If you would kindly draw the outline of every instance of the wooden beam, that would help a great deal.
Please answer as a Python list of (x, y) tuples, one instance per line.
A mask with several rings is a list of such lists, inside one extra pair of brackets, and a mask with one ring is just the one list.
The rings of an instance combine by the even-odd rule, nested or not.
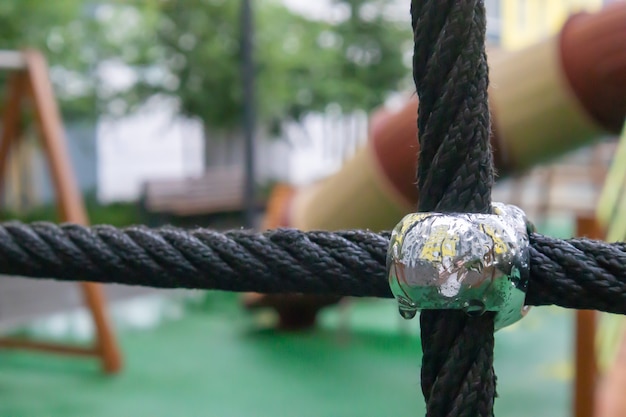
[[(596, 387), (598, 375), (598, 369), (595, 344), (596, 340), (598, 314), (594, 311), (578, 310), (576, 314), (575, 335), (575, 376), (573, 401), (574, 417), (593, 417), (596, 404)], [(593, 239), (602, 239), (605, 234), (594, 216), (578, 216), (576, 226), (576, 236), (581, 237), (587, 237)]]
[[(34, 109), (36, 124), (40, 135), (56, 193), (61, 221), (84, 225), (88, 225), (88, 217), (72, 167), (61, 117), (49, 77), (47, 64), (43, 55), (36, 50), (26, 50), (22, 52), (0, 51), (0, 69), (18, 70), (11, 74), (7, 100), (2, 121), (3, 127), (0, 145), (0, 185), (5, 176), (7, 163), (11, 149), (17, 144), (20, 126), (20, 116), (22, 108), (22, 97), (29, 95)], [(122, 363), (121, 356), (106, 312), (104, 295), (100, 284), (84, 282), (80, 284), (85, 301), (94, 321), (96, 333), (95, 345), (91, 348), (86, 348), (6, 338), (0, 339), (0, 347), (11, 348), (20, 348), (79, 355), (99, 356), (105, 373), (116, 373), (121, 369)]]
[(2, 117), (2, 132), (0, 136), (0, 194), (3, 192), (2, 188), (6, 185), (5, 181), (11, 148), (19, 136), (21, 129), (21, 122), (20, 118), (22, 102), (22, 99), (25, 93), (27, 80), (24, 72), (17, 72), (9, 75), (7, 97), (4, 105), (4, 109)]
[(41, 53), (31, 50), (24, 51), (24, 56), (28, 70), (28, 90), (34, 107), (37, 124), (51, 173), (52, 181), (57, 194), (57, 202), (62, 220), (84, 225), (88, 224), (88, 218), (73, 171), (70, 158), (67, 152), (68, 147), (64, 129), (61, 122), (61, 117), (48, 75), (47, 65), (45, 59)]
[(598, 371), (597, 366), (595, 343), (597, 328), (597, 312), (586, 310), (577, 310), (576, 315), (575, 344), (576, 348), (575, 355), (575, 360), (574, 415), (576, 417), (593, 417), (595, 408), (595, 395)]
[(9, 349), (25, 349), (39, 351), (71, 355), (88, 356), (98, 356), (99, 352), (92, 347), (86, 347), (36, 341), (20, 338), (0, 338), (0, 348)]

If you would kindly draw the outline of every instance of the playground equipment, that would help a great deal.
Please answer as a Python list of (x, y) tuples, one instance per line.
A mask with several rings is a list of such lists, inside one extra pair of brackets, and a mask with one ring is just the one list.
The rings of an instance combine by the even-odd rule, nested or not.
[[(535, 165), (619, 131), (626, 110), (624, 82), (625, 67), (619, 76), (616, 68), (604, 73), (605, 78), (592, 85), (593, 78), (598, 77), (585, 62), (618, 62), (620, 53), (615, 47), (624, 44), (625, 5), (621, 3), (595, 15), (579, 15), (571, 18), (557, 39), (552, 39), (516, 53), (500, 55), (491, 68), (492, 85), (498, 85), (490, 93), (495, 126), (492, 142), (495, 154), (495, 162), (501, 176), (517, 174)], [(415, 100), (410, 102), (399, 112), (380, 122), (368, 145), (336, 175), (312, 186), (299, 189), (281, 185), (271, 198), (264, 228), (287, 226), (308, 230), (322, 229), (331, 230), (356, 227), (378, 230), (390, 228), (398, 217), (409, 212), (418, 199), (412, 181), (416, 162), (412, 139), (417, 133), (413, 119), (419, 103)], [(576, 348), (576, 373), (574, 409), (577, 417), (592, 416), (596, 377), (595, 344), (596, 313), (581, 310), (577, 313)], [(295, 328), (301, 314), (300, 327), (311, 326), (317, 311), (330, 304), (329, 300), (285, 296), (250, 294), (244, 297), (244, 305), (250, 309), (269, 307), (276, 309), (280, 317), (280, 323), (289, 323)], [(603, 200), (615, 199), (624, 184), (614, 179), (626, 176), (626, 164), (619, 162), (619, 152), (603, 194)], [(604, 238), (596, 221), (579, 215), (576, 234), (598, 239)], [(620, 206), (614, 202), (605, 201), (600, 204), (600, 218), (617, 217), (626, 210), (626, 201)], [(621, 224), (610, 226), (614, 236), (609, 241), (622, 240), (626, 235), (626, 220), (620, 219)], [(584, 174), (592, 176), (594, 182), (599, 183), (605, 178), (601, 170)], [(555, 172), (546, 169), (547, 190)], [(545, 211), (549, 199), (545, 198), (539, 212)], [(610, 84), (616, 96), (606, 95)], [(599, 57), (599, 50), (612, 52)], [(596, 43), (597, 48), (593, 52), (590, 45)]]
[[(202, 219), (203, 224), (220, 215), (244, 212), (246, 208), (245, 190), (242, 186), (245, 177), (240, 167), (235, 166), (231, 167), (220, 167), (207, 170), (201, 177), (193, 178), (152, 180), (144, 184), (140, 205), (143, 213), (148, 217), (155, 217), (160, 220), (160, 224), (171, 223), (173, 219)], [(257, 196), (254, 208), (255, 212), (262, 211), (264, 204), (263, 199)]]
[[(622, 317), (601, 317), (595, 311), (578, 311), (576, 317), (576, 367), (574, 399), (574, 407), (577, 417), (591, 416), (598, 411), (602, 416), (606, 412), (621, 415), (626, 409), (626, 403), (617, 392), (621, 392), (619, 385), (626, 375), (626, 365), (617, 354), (619, 347), (626, 341), (624, 337), (626, 328)], [(623, 216), (626, 211), (626, 126), (625, 126), (602, 191), (594, 215), (578, 215), (576, 221), (576, 235), (597, 239), (604, 239), (608, 241), (622, 241), (626, 239), (626, 225)], [(605, 386), (605, 398), (600, 402), (594, 400), (597, 396), (596, 389), (600, 371), (610, 376)], [(600, 328), (600, 338), (598, 339), (598, 329)]]
[[(533, 167), (550, 161), (568, 152), (619, 133), (626, 110), (626, 69), (623, 44), (626, 27), (626, 3), (617, 3), (597, 13), (576, 15), (570, 18), (557, 36), (512, 53), (500, 53), (491, 60), (489, 97), (493, 118), (491, 142), (494, 153), (494, 164), (499, 178), (522, 173)], [(414, 139), (418, 134), (414, 118), (420, 102), (414, 97), (399, 111), (381, 118), (369, 142), (335, 175), (306, 187), (292, 188), (284, 184), (271, 196), (265, 228), (292, 227), (304, 230), (337, 230), (353, 228), (366, 228), (374, 231), (391, 229), (397, 220), (413, 210), (420, 198), (414, 184), (418, 150)], [(265, 298), (250, 294), (243, 302), (250, 309), (270, 304)], [(603, 72), (594, 71), (597, 67), (608, 68)], [(281, 300), (281, 309), (285, 310), (285, 300)]]
[[(44, 57), (36, 50), (26, 50), (22, 52), (12, 51), (0, 51), (0, 69), (11, 71), (2, 121), (2, 135), (0, 141), (0, 185), (4, 184), (8, 161), (12, 151), (18, 147), (22, 131), (22, 112), (28, 104), (32, 108), (54, 187), (56, 191), (58, 207), (61, 221), (84, 225), (88, 224), (87, 213), (78, 188), (67, 151), (62, 122), (48, 75), (48, 68)], [(0, 338), (0, 348), (27, 349), (64, 354), (96, 357), (101, 361), (103, 370), (107, 373), (116, 373), (122, 368), (121, 356), (106, 311), (104, 295), (99, 284), (86, 282), (81, 282), (80, 286), (85, 302), (94, 322), (96, 333), (96, 339), (92, 347), (73, 346), (13, 338)]]
[[(244, 231), (221, 233), (201, 229), (195, 230), (131, 228), (120, 230), (105, 226), (88, 228), (79, 225), (23, 224), (0, 224), (0, 273), (74, 281), (89, 280), (169, 288), (196, 288), (273, 293), (295, 293), (340, 296), (366, 296), (387, 297), (391, 295), (386, 273), (389, 232), (354, 231), (339, 232), (280, 230), (256, 234)], [(489, 142), (488, 72), (484, 50), (485, 14), (483, 2), (478, 0), (460, 0), (449, 2), (412, 0), (412, 18), (415, 40), (414, 76), (419, 96), (420, 157), (418, 183), (420, 190), (418, 211), (447, 215), (451, 212), (489, 214), (491, 210), (492, 163)], [(458, 310), (425, 310), (421, 312), (423, 358), (422, 389), (430, 416), (492, 416), (495, 392), (495, 374), (493, 368), (494, 316), (507, 306), (501, 305), (481, 315), (469, 316)], [(622, 243), (607, 244), (583, 239), (559, 240), (528, 231), (529, 251), (523, 263), (528, 265), (527, 305), (555, 305), (579, 309), (595, 309), (612, 313), (626, 314), (624, 300), (626, 272), (620, 262), (626, 255), (626, 246)], [(520, 147), (515, 166), (522, 166), (524, 152), (541, 149), (540, 143), (532, 142)], [(555, 94), (557, 104), (563, 104), (562, 96)]]

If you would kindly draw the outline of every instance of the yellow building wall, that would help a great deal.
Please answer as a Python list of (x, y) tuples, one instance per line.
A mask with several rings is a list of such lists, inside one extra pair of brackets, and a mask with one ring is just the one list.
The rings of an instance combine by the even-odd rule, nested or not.
[(501, 16), (501, 45), (504, 49), (513, 50), (522, 48), (557, 33), (570, 15), (580, 11), (594, 11), (602, 8), (602, 0), (501, 0), (500, 4)]

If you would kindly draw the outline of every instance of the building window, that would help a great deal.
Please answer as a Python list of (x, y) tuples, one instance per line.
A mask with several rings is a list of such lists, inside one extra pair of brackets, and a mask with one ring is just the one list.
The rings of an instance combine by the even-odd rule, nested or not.
[(489, 18), (495, 19), (499, 19), (501, 11), (500, 10), (500, 4), (501, 0), (486, 0), (485, 3), (486, 11), (488, 19)]
[(487, 32), (486, 34), (488, 43), (493, 44), (499, 45), (501, 41), (501, 33), (502, 29), (501, 24), (501, 6), (500, 4), (502, 0), (485, 0), (485, 4), (487, 19)]

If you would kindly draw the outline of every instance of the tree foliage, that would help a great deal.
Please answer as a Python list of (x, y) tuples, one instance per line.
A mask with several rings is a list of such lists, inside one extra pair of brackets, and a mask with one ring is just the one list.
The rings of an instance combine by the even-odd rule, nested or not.
[[(0, 2), (0, 48), (17, 48), (27, 45), (42, 49), (51, 64), (53, 81), (66, 116), (82, 117), (95, 113), (123, 114), (135, 109), (154, 97), (172, 97), (181, 114), (199, 119), (212, 129), (234, 130), (240, 122), (242, 112), (240, 0), (102, 0), (98, 1), (76, 0), (14, 0)], [(335, 0), (335, 5), (346, 12), (341, 19), (316, 20), (290, 10), (277, 0), (255, 0), (255, 56), (257, 68), (257, 95), (260, 124), (277, 124), (286, 119), (296, 120), (310, 112), (321, 111), (330, 103), (336, 103), (346, 110), (358, 109), (369, 110), (383, 102), (387, 94), (397, 89), (409, 72), (402, 58), (404, 47), (411, 39), (409, 27), (389, 20), (386, 16), (386, 2), (382, 0)]]
[[(54, 45), (54, 34), (59, 28), (67, 26), (78, 17), (80, 0), (60, 0), (56, 2), (43, 2), (36, 0), (22, 0), (18, 1), (0, 1), (0, 50), (17, 50), (27, 47), (33, 47), (43, 50), (46, 55), (50, 55), (50, 45)], [(0, 92), (4, 96), (7, 77), (6, 72), (0, 71)]]
[(0, 1), (0, 49), (17, 49), (23, 46), (30, 46), (35, 45), (42, 46), (46, 45), (52, 30), (65, 25), (79, 17), (80, 7), (83, 2), (79, 0), (57, 0), (53, 2), (44, 2), (37, 0), (21, 0), (17, 1)]
[[(110, 100), (114, 99), (117, 93), (103, 76), (102, 69), (112, 62), (139, 64), (142, 60), (156, 59), (155, 36), (150, 30), (150, 24), (154, 24), (156, 17), (156, 1), (146, 0), (130, 6), (123, 0), (92, 1), (86, 0), (56, 0), (52, 1), (30, 0), (0, 0), (0, 48), (11, 50), (34, 48), (41, 50), (48, 60), (51, 78), (65, 118), (76, 119), (93, 118), (106, 111)], [(5, 85), (6, 74), (0, 73), (1, 90)]]
[(332, 26), (333, 42), (339, 46), (336, 48), (335, 65), (330, 68), (334, 72), (328, 75), (337, 82), (333, 85), (335, 93), (331, 98), (344, 108), (369, 110), (381, 104), (387, 94), (400, 88), (400, 82), (408, 75), (408, 68), (403, 63), (403, 53), (410, 48), (412, 40), (411, 32), (408, 24), (404, 25), (388, 18), (389, 0), (334, 0), (335, 5), (343, 6), (347, 15), (344, 21)]
[[(382, 103), (388, 93), (396, 90), (408, 72), (402, 60), (402, 45), (412, 38), (408, 29), (385, 19), (385, 2), (378, 0), (340, 0), (349, 11), (347, 18), (337, 22), (314, 20), (292, 12), (276, 1), (261, 0), (255, 2), (255, 17), (258, 102), (262, 121), (270, 122), (287, 118), (298, 119), (308, 112), (323, 110), (329, 103), (335, 103), (347, 110), (360, 109), (369, 110)], [(165, 56), (164, 63), (177, 82), (171, 93), (180, 99), (181, 110), (185, 114), (198, 117), (211, 126), (229, 128), (239, 124), (243, 104), (240, 71), (240, 41), (239, 2), (230, 0), (192, 0), (183, 5), (180, 1), (171, 0), (163, 2), (163, 19), (157, 31)]]

